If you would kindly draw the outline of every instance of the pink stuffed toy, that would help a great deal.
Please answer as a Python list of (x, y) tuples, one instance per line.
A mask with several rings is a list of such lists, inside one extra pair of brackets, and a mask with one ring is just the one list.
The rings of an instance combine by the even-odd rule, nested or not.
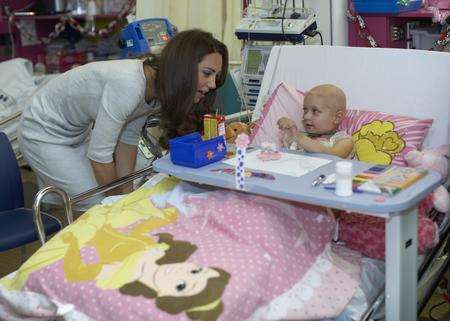
[[(435, 149), (429, 149), (421, 151), (414, 150), (405, 155), (405, 160), (410, 167), (419, 167), (436, 171), (441, 174), (443, 181), (446, 181), (448, 176), (448, 163), (447, 158), (450, 158), (450, 145), (443, 145)], [(435, 209), (441, 212), (447, 213), (450, 209), (450, 194), (443, 185), (433, 191), (432, 198), (432, 204)]]

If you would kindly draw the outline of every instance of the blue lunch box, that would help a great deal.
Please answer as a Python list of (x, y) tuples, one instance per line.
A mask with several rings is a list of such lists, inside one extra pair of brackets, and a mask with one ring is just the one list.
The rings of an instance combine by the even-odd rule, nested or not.
[(353, 2), (356, 13), (382, 13), (395, 14), (406, 11), (414, 11), (420, 9), (422, 4), (422, 0), (354, 0)]
[(223, 136), (219, 136), (208, 140), (202, 140), (201, 136), (199, 132), (194, 132), (194, 133), (186, 135), (169, 140), (170, 158), (174, 164), (193, 168), (197, 168), (220, 160), (225, 156), (227, 152), (225, 140)]

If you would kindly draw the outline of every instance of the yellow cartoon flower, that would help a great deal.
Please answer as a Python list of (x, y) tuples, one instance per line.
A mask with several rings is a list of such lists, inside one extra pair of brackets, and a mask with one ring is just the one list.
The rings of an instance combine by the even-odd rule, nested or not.
[(389, 121), (385, 121), (375, 120), (361, 127), (361, 129), (352, 135), (355, 146), (355, 154), (358, 160), (365, 162), (379, 164), (390, 164), (395, 156), (401, 152), (405, 148), (405, 143), (401, 136), (395, 131), (395, 127), (393, 123)]

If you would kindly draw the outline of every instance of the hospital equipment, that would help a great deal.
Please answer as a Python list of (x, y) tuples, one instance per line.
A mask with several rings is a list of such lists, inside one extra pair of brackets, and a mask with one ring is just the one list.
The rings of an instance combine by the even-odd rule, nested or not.
[(243, 40), (272, 41), (282, 41), (299, 42), (303, 41), (305, 32), (313, 30), (317, 28), (315, 20), (315, 15), (313, 11), (305, 9), (305, 13), (296, 19), (270, 18), (257, 18), (247, 17), (242, 19), (236, 28), (235, 33), (238, 39)]
[(246, 41), (242, 56), (241, 76), (242, 82), (242, 91), (244, 102), (246, 107), (252, 109), (255, 107), (265, 69), (270, 52), (274, 42), (286, 42), (299, 43), (305, 40), (305, 34), (311, 34), (317, 28), (315, 12), (312, 9), (303, 7), (300, 9), (295, 8), (295, 0), (292, 8), (287, 8), (288, 0), (282, 2), (266, 1), (262, 3), (250, 3), (243, 17), (235, 30), (235, 34), (238, 39)]
[(250, 42), (246, 44), (243, 50), (242, 55), (241, 76), (243, 97), (247, 107), (254, 108), (256, 104), (266, 65), (273, 45), (256, 45)]
[(302, 8), (297, 12), (295, 7), (286, 10), (288, 0), (285, 1), (282, 9), (279, 3), (277, 6), (272, 3), (271, 7), (265, 10), (257, 7), (253, 4), (249, 4), (246, 16), (242, 18), (235, 30), (235, 34), (239, 40), (268, 41), (289, 41), (294, 43), (303, 41), (305, 33), (316, 29), (316, 15), (312, 9)]
[(136, 21), (133, 22), (124, 27), (121, 33), (121, 38), (119, 41), (119, 46), (122, 50), (121, 57), (126, 58), (130, 56), (136, 56), (148, 53), (159, 54), (167, 43), (175, 34), (175, 28), (166, 18), (150, 18)]

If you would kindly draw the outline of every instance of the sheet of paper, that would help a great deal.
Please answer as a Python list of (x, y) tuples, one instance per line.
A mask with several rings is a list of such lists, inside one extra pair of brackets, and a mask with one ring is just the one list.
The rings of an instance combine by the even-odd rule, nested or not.
[[(279, 160), (265, 161), (260, 160), (257, 155), (261, 150), (256, 150), (246, 154), (245, 159), (245, 167), (248, 169), (263, 171), (279, 174), (299, 177), (322, 166), (331, 162), (331, 160), (315, 157), (300, 155), (298, 154), (282, 153), (282, 156)], [(224, 161), (222, 162), (233, 166), (236, 165), (236, 157)]]

